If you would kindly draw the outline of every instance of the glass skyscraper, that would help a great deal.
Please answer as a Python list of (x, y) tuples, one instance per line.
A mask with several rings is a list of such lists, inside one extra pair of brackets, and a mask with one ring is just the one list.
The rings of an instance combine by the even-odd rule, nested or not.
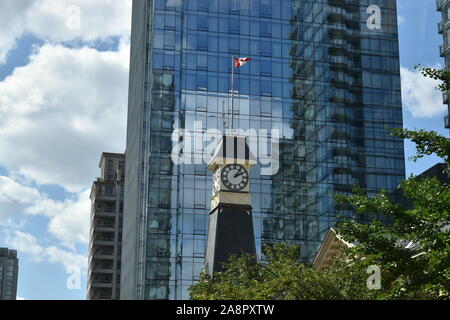
[[(232, 56), (253, 58), (248, 65), (237, 70), (235, 89), (236, 129), (278, 129), (280, 133), (280, 170), (273, 176), (261, 175), (258, 166), (253, 169), (251, 190), (255, 234), (258, 256), (263, 245), (281, 241), (301, 245), (301, 260), (312, 260), (328, 229), (340, 218), (354, 214), (349, 208), (335, 205), (333, 195), (340, 192), (350, 192), (356, 184), (373, 194), (383, 189), (391, 192), (404, 177), (404, 149), (402, 140), (391, 136), (385, 127), (402, 128), (402, 118), (396, 4), (394, 0), (134, 0), (133, 8), (130, 81), (122, 258), (121, 299), (188, 299), (187, 288), (197, 280), (204, 263), (212, 180), (205, 163), (175, 164), (171, 158), (173, 148), (172, 133), (176, 130), (203, 131), (213, 128), (224, 130), (223, 112), (229, 109), (230, 99)], [(200, 155), (206, 151), (195, 148), (192, 152)], [(193, 125), (195, 121), (202, 122), (202, 129)]]
[[(450, 67), (450, 22), (449, 24), (450, 18), (450, 1), (446, 0), (436, 0), (437, 10), (441, 12), (442, 20), (438, 25), (439, 33), (443, 35), (444, 44), (440, 46), (440, 55), (444, 58), (446, 67), (448, 70)], [(445, 117), (445, 127), (450, 130), (450, 108), (449, 93), (444, 91), (443, 96), (444, 103), (448, 105), (449, 108), (448, 113)]]

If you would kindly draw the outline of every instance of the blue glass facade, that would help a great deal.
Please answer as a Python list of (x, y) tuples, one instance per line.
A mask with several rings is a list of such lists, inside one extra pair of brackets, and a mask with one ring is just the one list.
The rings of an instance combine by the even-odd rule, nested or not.
[[(450, 65), (450, 22), (449, 24), (450, 18), (450, 1), (446, 0), (436, 0), (437, 10), (441, 12), (442, 20), (438, 25), (439, 33), (443, 35), (443, 41), (444, 39), (443, 45), (440, 46), (440, 56), (444, 58), (446, 67), (448, 69)], [(444, 92), (443, 95), (444, 104), (447, 104), (449, 109), (448, 113), (445, 117), (445, 127), (450, 129), (450, 105), (449, 96), (448, 92)]]
[[(252, 57), (252, 61), (236, 73), (236, 94), (235, 106), (239, 114), (237, 127), (244, 129), (277, 129), (281, 132), (280, 149), (280, 169), (275, 176), (261, 176), (257, 167), (253, 169), (251, 186), (255, 233), (258, 255), (263, 244), (285, 241), (302, 245), (302, 259), (309, 260), (313, 258), (328, 229), (339, 217), (353, 214), (348, 208), (335, 206), (332, 195), (338, 192), (349, 192), (357, 184), (374, 193), (382, 189), (393, 190), (404, 176), (404, 153), (402, 140), (390, 136), (384, 127), (402, 127), (398, 41), (395, 0), (258, 0), (135, 0), (133, 11), (132, 48), (126, 172), (121, 295), (122, 299), (186, 299), (188, 287), (196, 281), (204, 262), (212, 179), (204, 163), (175, 165), (171, 159), (173, 131), (177, 129), (195, 130), (193, 121), (202, 121), (203, 130), (214, 128), (223, 130), (222, 111), (228, 109), (230, 88), (231, 56)], [(381, 29), (369, 28), (368, 21), (373, 14), (367, 10), (373, 4), (381, 9)]]

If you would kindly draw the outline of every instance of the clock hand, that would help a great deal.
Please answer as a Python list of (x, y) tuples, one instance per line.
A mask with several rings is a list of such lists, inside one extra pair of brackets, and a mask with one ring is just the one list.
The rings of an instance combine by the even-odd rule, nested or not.
[(243, 175), (245, 172), (242, 170), (241, 170), (233, 177), (236, 178)]

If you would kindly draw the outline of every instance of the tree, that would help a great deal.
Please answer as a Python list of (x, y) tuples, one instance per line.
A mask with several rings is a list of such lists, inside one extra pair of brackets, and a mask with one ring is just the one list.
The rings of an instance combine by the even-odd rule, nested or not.
[(370, 299), (375, 298), (374, 292), (367, 289), (366, 285), (367, 275), (366, 270), (340, 261), (331, 267), (323, 270), (316, 270), (310, 265), (299, 262), (299, 246), (290, 246), (284, 243), (278, 243), (272, 247), (267, 245), (264, 250), (267, 258), (266, 262), (256, 262), (254, 257), (245, 254), (238, 257), (233, 257), (225, 265), (223, 272), (215, 274), (213, 278), (204, 273), (201, 274), (200, 281), (189, 289), (191, 298), (195, 300), (306, 300), (326, 299), (330, 300), (345, 299)]
[(440, 81), (442, 83), (436, 88), (439, 90), (444, 92), (445, 91), (449, 91), (450, 89), (450, 70), (446, 69), (438, 69), (423, 67), (419, 65), (415, 67), (418, 70), (422, 73), (423, 76), (436, 80)]
[[(386, 299), (405, 298), (450, 299), (450, 189), (448, 184), (442, 183), (436, 178), (419, 178), (411, 176), (399, 186), (406, 198), (411, 200), (412, 208), (406, 208), (389, 200), (387, 193), (382, 191), (376, 198), (369, 198), (360, 189), (352, 196), (340, 195), (336, 197), (338, 202), (351, 205), (361, 214), (378, 212), (393, 218), (393, 223), (386, 226), (377, 220), (368, 225), (359, 224), (354, 220), (349, 220), (339, 223), (337, 230), (346, 241), (357, 242), (358, 245), (348, 250), (347, 255), (349, 261), (356, 264), (377, 265), (383, 269), (381, 297)], [(412, 131), (404, 129), (394, 129), (392, 135), (405, 139), (409, 139), (416, 144), (417, 154), (411, 159), (415, 161), (429, 155), (434, 154), (441, 158), (446, 166), (445, 174), (450, 175), (450, 139), (431, 131)], [(425, 76), (442, 82), (436, 89), (445, 92), (450, 90), (450, 71), (417, 66), (416, 68)], [(406, 243), (413, 243), (413, 249), (404, 247)]]
[[(282, 243), (265, 247), (266, 262), (255, 262), (255, 257), (245, 255), (234, 257), (226, 264), (223, 272), (217, 274), (212, 278), (203, 273), (199, 282), (190, 288), (191, 298), (195, 300), (268, 300), (273, 299), (290, 300), (340, 299), (450, 299), (450, 190), (448, 185), (440, 182), (435, 178), (419, 178), (411, 176), (401, 184), (400, 188), (413, 205), (409, 209), (391, 201), (388, 194), (384, 191), (374, 198), (370, 198), (360, 190), (356, 190), (354, 195), (336, 195), (337, 202), (353, 206), (358, 214), (379, 213), (393, 218), (393, 222), (387, 225), (375, 220), (369, 224), (362, 224), (353, 219), (338, 222), (337, 230), (345, 241), (355, 243), (354, 247), (346, 249), (344, 253), (345, 259), (338, 260), (331, 266), (322, 270), (316, 270), (310, 265), (298, 262), (299, 248)], [(395, 129), (393, 135), (414, 141), (418, 151), (414, 161), (426, 155), (435, 154), (445, 161), (448, 175), (450, 168), (449, 158), (450, 152), (450, 140), (434, 132)], [(367, 289), (367, 268), (374, 265), (382, 269), (382, 286), (379, 292)], [(412, 242), (415, 248), (405, 247)]]
[[(332, 266), (321, 270), (316, 270), (310, 265), (298, 261), (298, 248), (281, 243), (274, 246), (265, 248), (266, 262), (255, 262), (255, 257), (245, 255), (234, 257), (225, 265), (224, 272), (217, 274), (212, 278), (203, 273), (199, 282), (190, 288), (191, 298), (195, 300), (216, 299), (234, 300), (249, 299), (293, 299), (297, 300), (320, 299), (450, 299), (450, 186), (434, 178), (419, 178), (411, 176), (398, 187), (412, 203), (412, 208), (391, 201), (388, 193), (383, 191), (374, 198), (370, 198), (360, 189), (356, 188), (353, 195), (338, 194), (335, 199), (338, 203), (352, 206), (358, 214), (379, 213), (392, 218), (392, 223), (386, 224), (376, 220), (368, 224), (362, 224), (353, 219), (343, 220), (338, 223), (337, 230), (344, 240), (356, 245), (344, 251), (344, 259), (336, 260)], [(411, 140), (416, 144), (417, 154), (413, 157), (414, 161), (428, 155), (435, 154), (446, 163), (446, 174), (450, 176), (450, 139), (431, 131), (412, 131), (404, 129), (392, 129), (392, 135)], [(444, 91), (450, 90), (450, 71), (418, 67), (425, 76), (442, 81), (438, 89)], [(368, 276), (366, 272), (369, 266), (378, 266), (382, 270), (381, 287), (379, 291), (369, 290), (366, 285)]]
[[(379, 298), (392, 299), (418, 299), (422, 298), (437, 299), (450, 299), (450, 190), (448, 184), (442, 183), (436, 178), (418, 178), (411, 175), (407, 180), (403, 181), (399, 187), (403, 192), (406, 198), (412, 200), (412, 208), (408, 209), (397, 203), (393, 203), (386, 192), (381, 192), (376, 198), (369, 198), (359, 189), (352, 195), (336, 195), (336, 201), (353, 206), (358, 214), (379, 213), (393, 218), (393, 223), (386, 225), (377, 220), (367, 224), (362, 224), (353, 219), (339, 222), (336, 231), (343, 237), (345, 241), (357, 243), (355, 247), (348, 249), (346, 253), (349, 262), (364, 266), (377, 265), (382, 269), (382, 289), (379, 294)], [(427, 155), (435, 154), (445, 161), (447, 175), (450, 171), (449, 157), (450, 153), (450, 139), (433, 132), (422, 131), (411, 131), (404, 129), (394, 129), (392, 134), (405, 139), (410, 139), (416, 143), (417, 152), (414, 161)], [(405, 247), (408, 243), (412, 243), (414, 249)]]

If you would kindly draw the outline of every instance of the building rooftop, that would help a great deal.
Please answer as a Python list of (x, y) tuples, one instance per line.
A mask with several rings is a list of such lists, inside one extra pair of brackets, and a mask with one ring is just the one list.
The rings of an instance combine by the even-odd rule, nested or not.
[(12, 250), (7, 248), (0, 248), (0, 257), (3, 257), (13, 259), (17, 258), (17, 252), (16, 250)]
[(105, 158), (117, 158), (125, 160), (125, 154), (119, 153), (115, 153), (103, 152), (100, 159), (99, 166), (100, 167), (102, 167), (102, 163), (104, 162)]

